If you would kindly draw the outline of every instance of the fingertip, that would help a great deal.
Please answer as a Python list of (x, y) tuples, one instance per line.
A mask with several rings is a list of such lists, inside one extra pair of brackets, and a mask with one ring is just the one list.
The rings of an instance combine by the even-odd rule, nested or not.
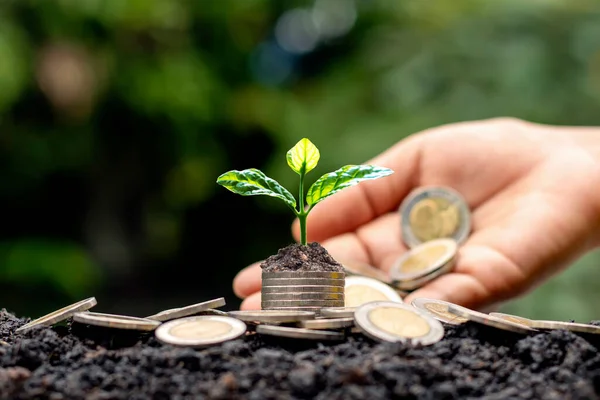
[(233, 284), (233, 290), (236, 296), (243, 299), (260, 289), (261, 285), (260, 262), (256, 262), (243, 269), (234, 277)]
[(250, 295), (242, 302), (240, 306), (240, 310), (260, 310), (261, 308), (261, 292), (259, 291)]

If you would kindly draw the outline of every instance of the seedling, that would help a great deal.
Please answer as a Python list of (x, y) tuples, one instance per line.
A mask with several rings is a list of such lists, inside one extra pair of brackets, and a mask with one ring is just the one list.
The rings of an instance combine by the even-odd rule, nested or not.
[(370, 165), (347, 165), (333, 172), (328, 173), (320, 177), (308, 190), (304, 197), (305, 175), (316, 167), (320, 158), (320, 153), (317, 147), (307, 138), (303, 138), (292, 148), (287, 153), (287, 162), (290, 168), (300, 176), (298, 203), (290, 192), (273, 179), (268, 177), (261, 171), (254, 168), (246, 169), (241, 171), (233, 170), (224, 173), (218, 177), (217, 183), (231, 191), (242, 196), (265, 195), (278, 198), (284, 201), (287, 206), (291, 208), (299, 221), (301, 234), (300, 244), (307, 245), (306, 219), (309, 213), (317, 204), (326, 198), (344, 189), (355, 185), (363, 181), (382, 177), (392, 174), (393, 170), (387, 168)]

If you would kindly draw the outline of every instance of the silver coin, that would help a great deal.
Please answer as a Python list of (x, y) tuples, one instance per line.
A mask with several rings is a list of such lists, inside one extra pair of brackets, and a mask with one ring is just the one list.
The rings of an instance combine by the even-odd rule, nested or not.
[(239, 319), (246, 322), (268, 322), (291, 323), (309, 319), (314, 319), (316, 315), (314, 311), (292, 310), (239, 310), (237, 311), (229, 311), (228, 314), (232, 317)]
[(533, 328), (534, 326), (535, 321), (530, 319), (510, 314), (495, 312), (490, 312), (489, 315), (492, 316), (507, 320), (508, 321), (528, 326)]
[(442, 275), (450, 272), (454, 269), (455, 265), (455, 259), (453, 258), (447, 263), (439, 268), (428, 274), (417, 278), (405, 280), (392, 280), (390, 285), (399, 290), (408, 290), (412, 291), (417, 289), (432, 281), (436, 278)]
[(456, 314), (469, 320), (480, 324), (504, 330), (522, 334), (527, 334), (536, 330), (525, 325), (519, 324), (496, 317), (460, 306), (459, 306), (453, 304), (448, 306), (449, 312)]
[(438, 320), (410, 305), (391, 301), (376, 301), (364, 304), (357, 309), (354, 316), (356, 324), (363, 332), (366, 335), (375, 340), (389, 342), (409, 342), (421, 345), (431, 345), (441, 340), (444, 335), (444, 329), (442, 325)]
[(338, 318), (353, 317), (357, 307), (325, 307), (320, 310), (321, 316), (329, 318)]
[(393, 264), (389, 272), (391, 281), (411, 281), (428, 275), (442, 268), (453, 261), (456, 256), (458, 248), (457, 242), (453, 239), (445, 238), (434, 239), (416, 246), (405, 253)]
[(267, 310), (261, 310), (264, 311), (295, 311), (293, 312), (300, 311), (306, 311), (314, 313), (315, 317), (317, 317), (321, 316), (321, 311), (323, 307), (313, 306), (308, 306), (304, 307), (272, 307)]
[(224, 297), (214, 299), (191, 305), (183, 307), (166, 310), (160, 312), (146, 317), (145, 318), (163, 322), (174, 319), (190, 316), (209, 309), (212, 309), (224, 306), (226, 302)]
[(255, 329), (258, 334), (269, 335), (282, 337), (298, 339), (323, 340), (332, 340), (337, 341), (344, 340), (345, 336), (343, 333), (339, 332), (323, 330), (319, 330), (290, 327), (285, 327), (269, 325), (260, 325)]
[(208, 309), (198, 312), (196, 315), (200, 316), (205, 315), (224, 316), (229, 316), (228, 312), (220, 310), (214, 309)]
[(73, 314), (73, 320), (79, 323), (103, 327), (113, 328), (127, 330), (131, 330), (152, 331), (161, 324), (161, 322), (144, 318), (120, 315), (102, 313), (98, 313), (86, 311)]
[(413, 306), (430, 315), (436, 319), (447, 324), (458, 325), (462, 324), (468, 321), (468, 319), (460, 316), (449, 311), (449, 306), (452, 305), (456, 307), (461, 307), (455, 304), (440, 300), (425, 298), (416, 298), (411, 303)]
[[(399, 208), (399, 212), (401, 216), (401, 228), (403, 240), (408, 247), (412, 248), (431, 239), (446, 237), (454, 239), (459, 244), (464, 243), (471, 231), (471, 213), (468, 205), (462, 195), (450, 187), (436, 186), (425, 186), (413, 190), (403, 201)], [(420, 210), (427, 210), (427, 214), (419, 215)]]
[(209, 316), (207, 315), (182, 318), (163, 323), (155, 332), (156, 339), (163, 343), (178, 346), (183, 346), (196, 348), (209, 346), (238, 338), (245, 334), (247, 327), (245, 323), (239, 319), (226, 316)]
[(354, 317), (347, 317), (345, 318), (328, 318), (309, 320), (302, 321), (297, 324), (302, 328), (309, 329), (325, 330), (330, 329), (337, 329), (346, 328), (354, 326)]
[(272, 307), (305, 307), (309, 306), (324, 307), (329, 307), (344, 306), (344, 300), (272, 300), (268, 301), (262, 300), (261, 303), (261, 309), (268, 309)]
[(295, 285), (273, 286), (266, 286), (262, 285), (261, 292), (263, 296), (266, 294), (282, 294), (291, 292), (294, 293), (344, 293), (344, 285), (338, 286), (314, 285)]
[(65, 320), (71, 317), (78, 312), (89, 310), (97, 304), (95, 297), (91, 297), (65, 307), (29, 322), (16, 329), (15, 332), (21, 332), (36, 326), (49, 326)]
[(546, 330), (556, 330), (560, 329), (567, 330), (574, 332), (586, 333), (595, 334), (600, 334), (600, 326), (595, 326), (595, 325), (579, 323), (571, 322), (556, 321), (546, 320), (532, 320), (532, 324), (533, 328), (537, 329)]
[(371, 301), (381, 301), (385, 300), (390, 301), (402, 302), (402, 299), (398, 293), (389, 285), (376, 279), (362, 276), (349, 276), (346, 278), (345, 291), (345, 301), (344, 306), (349, 307), (356, 307)]
[(345, 279), (312, 278), (269, 278), (267, 279), (262, 279), (262, 286), (283, 286), (312, 285), (333, 286), (337, 286), (344, 287)]
[(317, 278), (328, 279), (345, 279), (345, 272), (311, 271), (281, 271), (279, 272), (262, 272), (262, 279), (286, 279), (290, 278), (295, 279)]
[(320, 292), (313, 293), (309, 292), (299, 293), (290, 292), (288, 293), (262, 293), (261, 298), (262, 301), (292, 300), (296, 301), (301, 300), (331, 300), (344, 301), (344, 293), (328, 293)]

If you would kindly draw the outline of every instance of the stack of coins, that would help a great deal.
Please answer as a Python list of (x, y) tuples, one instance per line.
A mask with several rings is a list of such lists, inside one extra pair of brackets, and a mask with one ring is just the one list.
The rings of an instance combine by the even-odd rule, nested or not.
[(290, 271), (282, 271), (280, 272), (262, 272), (261, 305), (262, 310), (290, 310), (318, 312), (322, 307), (345, 307), (345, 273), (341, 272)]

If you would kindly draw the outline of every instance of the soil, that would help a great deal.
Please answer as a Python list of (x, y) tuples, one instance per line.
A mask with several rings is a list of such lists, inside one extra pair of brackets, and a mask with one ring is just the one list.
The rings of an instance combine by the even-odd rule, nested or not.
[(344, 272), (343, 266), (332, 257), (324, 247), (317, 242), (311, 242), (306, 245), (302, 245), (297, 243), (291, 244), (286, 247), (279, 249), (278, 253), (269, 257), (261, 263), (261, 267), (264, 272), (293, 271), (308, 271), (331, 272)]
[(469, 323), (459, 326), (445, 325), (446, 334), (443, 340), (431, 346), (417, 347), (406, 344), (377, 343), (359, 334), (351, 335), (346, 341), (332, 344), (270, 337), (250, 334), (240, 339), (203, 349), (179, 348), (158, 343), (152, 334), (89, 327), (75, 323), (50, 328), (42, 327), (15, 334), (14, 330), (27, 321), (2, 310), (0, 316), (0, 399), (34, 399), (128, 399), (278, 399), (546, 399), (600, 399), (600, 339), (559, 330), (522, 336)]

